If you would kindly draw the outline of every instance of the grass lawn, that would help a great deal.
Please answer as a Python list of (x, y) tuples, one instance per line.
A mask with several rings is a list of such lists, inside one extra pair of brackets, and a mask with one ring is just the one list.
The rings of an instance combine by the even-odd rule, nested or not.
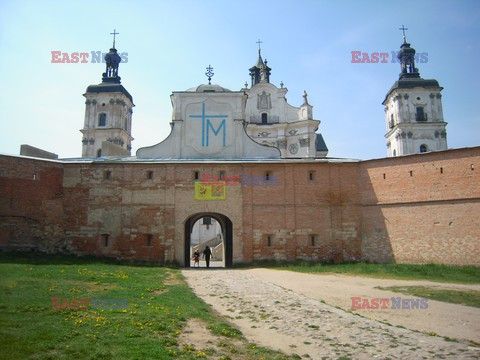
[(413, 280), (425, 280), (439, 282), (473, 284), (480, 284), (480, 267), (470, 266), (454, 266), (431, 264), (420, 265), (406, 264), (383, 264), (361, 263), (337, 264), (317, 264), (305, 262), (294, 262), (296, 263), (274, 264), (270, 263), (266, 264), (259, 264), (278, 269), (311, 273), (335, 273), (353, 275), (357, 275), (381, 278)]
[(439, 301), (470, 306), (475, 307), (480, 307), (480, 292), (476, 291), (464, 291), (454, 290), (438, 289), (422, 286), (393, 286), (389, 287), (378, 287), (379, 289), (402, 293), (402, 294), (411, 295), (422, 298), (426, 298)]
[[(161, 267), (128, 265), (98, 260), (35, 254), (0, 254), (0, 358), (7, 359), (197, 359), (205, 358), (226, 359), (291, 359), (298, 358), (261, 348), (247, 342), (239, 331), (211, 311), (210, 307), (194, 295), (184, 281), (178, 269)], [(178, 340), (188, 320), (194, 318), (201, 319), (213, 333), (223, 338), (221, 350), (212, 347), (206, 342), (202, 344), (180, 344)], [(72, 299), (89, 299), (94, 298), (127, 300), (121, 306), (103, 305), (90, 301), (85, 309), (68, 309), (63, 299), (68, 299), (69, 307), (77, 305)], [(66, 308), (52, 309), (52, 300), (55, 296), (63, 300), (54, 306)], [(104, 308), (94, 309), (93, 304)]]

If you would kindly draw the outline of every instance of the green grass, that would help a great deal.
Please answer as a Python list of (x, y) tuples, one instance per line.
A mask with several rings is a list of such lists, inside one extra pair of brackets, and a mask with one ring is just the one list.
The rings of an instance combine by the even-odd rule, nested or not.
[[(179, 269), (116, 263), (108, 260), (29, 254), (0, 254), (0, 358), (17, 359), (69, 359), (73, 358), (90, 359), (190, 359), (206, 358), (213, 354), (215, 358), (270, 359), (294, 359), (283, 354), (249, 344), (240, 332), (223, 319), (213, 313), (208, 305), (194, 295), (183, 279)], [(178, 339), (187, 320), (193, 318), (202, 319), (211, 331), (225, 339), (224, 353), (209, 348), (209, 344), (195, 344), (196, 348), (189, 346), (180, 346)], [(128, 309), (93, 309), (90, 302), (87, 309), (52, 309), (52, 297), (87, 299), (98, 297), (105, 299), (128, 299)]]
[(392, 286), (390, 287), (378, 287), (379, 289), (391, 291), (422, 298), (426, 298), (439, 301), (476, 307), (480, 307), (480, 291), (467, 291), (453, 290), (439, 289), (422, 286)]
[(453, 266), (433, 264), (418, 265), (410, 264), (377, 264), (360, 262), (358, 263), (334, 264), (324, 264), (305, 262), (284, 263), (272, 262), (264, 262), (254, 265), (273, 268), (277, 269), (309, 273), (331, 273), (366, 276), (378, 278), (383, 278), (413, 280), (425, 280), (438, 282), (476, 284), (480, 284), (480, 267), (470, 266)]

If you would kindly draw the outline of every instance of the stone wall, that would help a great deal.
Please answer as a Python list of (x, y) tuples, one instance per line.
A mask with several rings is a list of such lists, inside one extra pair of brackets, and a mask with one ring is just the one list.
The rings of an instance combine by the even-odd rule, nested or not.
[[(480, 229), (477, 219), (480, 212), (480, 147), (360, 162), (232, 162), (228, 163), (144, 162), (92, 162), (64, 163), (0, 155), (0, 245), (6, 247), (30, 247), (45, 251), (63, 251), (121, 258), (183, 263), (185, 252), (185, 224), (188, 219), (199, 214), (219, 213), (227, 216), (233, 224), (233, 263), (267, 259), (287, 260), (302, 259), (328, 262), (365, 260), (379, 262), (468, 264), (480, 265)], [(272, 183), (258, 186), (227, 185), (226, 200), (208, 201), (194, 200), (194, 178), (203, 174), (219, 176), (221, 171), (227, 176), (270, 176)]]

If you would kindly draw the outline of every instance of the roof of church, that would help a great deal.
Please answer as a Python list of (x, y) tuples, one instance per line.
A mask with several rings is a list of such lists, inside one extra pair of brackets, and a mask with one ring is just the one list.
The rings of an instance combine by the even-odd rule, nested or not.
[(232, 91), (217, 84), (203, 84), (196, 87), (193, 87), (186, 90), (186, 92), (232, 92)]
[(133, 104), (133, 99), (132, 97), (126, 89), (120, 83), (108, 82), (102, 82), (101, 84), (97, 85), (91, 85), (87, 87), (87, 89), (86, 93), (122, 93), (129, 98), (129, 99)]
[(315, 143), (316, 151), (328, 151), (328, 149), (322, 135), (318, 133), (317, 132)]
[(418, 87), (424, 87), (422, 88), (431, 87), (439, 87), (442, 89), (439, 84), (437, 80), (433, 79), (425, 79), (418, 77), (405, 77), (396, 81), (385, 96), (385, 100), (381, 104), (385, 104), (387, 98), (394, 90), (399, 89), (406, 89)]

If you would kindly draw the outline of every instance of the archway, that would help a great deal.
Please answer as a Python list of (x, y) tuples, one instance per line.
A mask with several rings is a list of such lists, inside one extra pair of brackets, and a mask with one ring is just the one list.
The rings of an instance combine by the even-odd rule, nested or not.
[(190, 267), (192, 238), (192, 231), (196, 222), (201, 219), (210, 218), (215, 220), (221, 226), (221, 236), (223, 243), (223, 253), (224, 267), (231, 267), (233, 262), (233, 251), (232, 247), (233, 239), (233, 229), (231, 220), (223, 214), (205, 212), (207, 213), (198, 213), (190, 216), (185, 222), (184, 237), (185, 241), (184, 252), (184, 267)]

